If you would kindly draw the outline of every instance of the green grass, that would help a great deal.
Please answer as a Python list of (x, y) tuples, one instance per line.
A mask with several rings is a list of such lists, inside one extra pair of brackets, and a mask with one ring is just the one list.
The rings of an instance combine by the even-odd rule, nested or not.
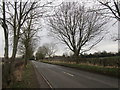
[(22, 77), (22, 81), (20, 82), (16, 82), (9, 87), (11, 88), (38, 88), (39, 87), (37, 79), (35, 74), (34, 69), (31, 63), (28, 63), (27, 67), (25, 68), (24, 69)]
[[(118, 74), (119, 68), (111, 68), (99, 66), (88, 65), (82, 64), (71, 64), (60, 62), (56, 62), (52, 61), (42, 60), (42, 62), (46, 63), (59, 65), (63, 66), (77, 69), (82, 70), (83, 70), (96, 73), (107, 75), (115, 77), (118, 77), (119, 75)], [(120, 77), (119, 77), (119, 78), (120, 78)]]

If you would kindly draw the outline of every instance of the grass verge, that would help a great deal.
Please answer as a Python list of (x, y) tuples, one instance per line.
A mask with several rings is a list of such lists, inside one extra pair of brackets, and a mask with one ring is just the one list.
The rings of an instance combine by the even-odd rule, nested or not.
[(95, 66), (82, 64), (70, 64), (62, 62), (58, 62), (54, 61), (56, 62), (53, 61), (43, 60), (40, 62), (52, 64), (59, 65), (63, 66), (77, 69), (82, 70), (83, 70), (87, 71), (101, 74), (115, 77), (120, 78), (120, 69), (118, 68), (111, 68), (99, 66)]
[(39, 86), (36, 76), (33, 65), (31, 65), (33, 64), (29, 62), (27, 66), (25, 66), (27, 67), (23, 69), (22, 80), (23, 81), (18, 82), (14, 82), (11, 86), (10, 84), (10, 88), (38, 88)]

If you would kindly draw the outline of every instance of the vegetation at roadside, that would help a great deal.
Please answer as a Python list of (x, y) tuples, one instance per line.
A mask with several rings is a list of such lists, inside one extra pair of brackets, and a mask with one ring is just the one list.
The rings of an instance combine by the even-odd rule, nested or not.
[(27, 68), (24, 68), (22, 76), (22, 81), (18, 82), (19, 81), (14, 82), (11, 86), (10, 84), (10, 88), (38, 88), (39, 87), (37, 79), (35, 74), (34, 69), (31, 63), (29, 62), (27, 66), (25, 67)]
[(111, 67), (113, 68), (100, 66), (90, 65), (84, 64), (80, 63), (82, 64), (69, 63), (58, 61), (51, 61), (45, 60), (41, 60), (41, 62), (52, 64), (59, 65), (67, 67), (75, 68), (76, 69), (88, 71), (97, 73), (107, 75), (116, 77), (120, 78), (119, 75), (119, 68), (117, 68)]
[(74, 63), (72, 62), (76, 63), (78, 60), (78, 63), (82, 63), (96, 65), (106, 67), (116, 67), (120, 66), (120, 56), (106, 57), (100, 57), (92, 58), (94, 57), (90, 58), (83, 57), (81, 56), (77, 58), (79, 59), (75, 60), (76, 59), (72, 56), (56, 56), (49, 58), (44, 58), (47, 60), (57, 61), (56, 60), (58, 61), (70, 63)]

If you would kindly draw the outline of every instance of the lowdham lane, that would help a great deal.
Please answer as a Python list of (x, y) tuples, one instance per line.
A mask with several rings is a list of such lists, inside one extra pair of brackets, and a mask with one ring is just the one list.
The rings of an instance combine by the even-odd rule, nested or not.
[(48, 83), (54, 88), (118, 88), (118, 79), (116, 78), (106, 76), (97, 74), (84, 71), (74, 69), (66, 67), (56, 65), (48, 64), (40, 62), (32, 61), (35, 66), (40, 73), (42, 73), (43, 76), (49, 81)]

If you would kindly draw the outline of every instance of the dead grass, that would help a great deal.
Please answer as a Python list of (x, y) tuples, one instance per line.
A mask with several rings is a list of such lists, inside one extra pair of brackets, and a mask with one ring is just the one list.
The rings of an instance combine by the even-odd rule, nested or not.
[(28, 64), (25, 68), (24, 64), (19, 62), (20, 63), (16, 63), (15, 66), (15, 68), (13, 73), (14, 77), (14, 82), (10, 84), (12, 85), (9, 86), (9, 88), (38, 88), (39, 87), (35, 72), (33, 67), (31, 63), (29, 61)]
[(19, 82), (17, 81), (22, 81), (22, 77), (23, 71), (24, 66), (22, 65), (17, 68), (19, 69), (17, 69), (13, 72), (14, 78), (15, 76), (15, 81)]

